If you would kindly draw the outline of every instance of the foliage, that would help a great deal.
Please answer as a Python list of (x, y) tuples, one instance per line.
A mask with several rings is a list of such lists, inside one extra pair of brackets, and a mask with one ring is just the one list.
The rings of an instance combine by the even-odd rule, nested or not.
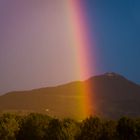
[(117, 120), (106, 120), (96, 117), (90, 117), (80, 122), (70, 119), (64, 119), (52, 118), (46, 115), (34, 113), (25, 116), (21, 116), (7, 113), (0, 116), (0, 140), (140, 140), (140, 119), (135, 119), (124, 117), (120, 118), (117, 122)]
[(136, 132), (137, 140), (140, 140), (140, 119), (137, 119), (135, 122)]
[(0, 139), (3, 140), (15, 140), (16, 138), (16, 134), (18, 133), (19, 129), (19, 125), (18, 120), (17, 120), (15, 115), (9, 114), (3, 114), (0, 118)]
[(102, 125), (102, 128), (100, 140), (113, 140), (111, 139), (115, 140), (116, 138), (116, 125), (117, 125), (115, 121), (109, 120), (105, 121), (104, 121)]
[(118, 136), (120, 140), (130, 140), (134, 139), (135, 140), (137, 136), (136, 135), (136, 128), (134, 120), (126, 117), (124, 117), (120, 119), (118, 123), (117, 128)]
[(85, 120), (83, 122), (81, 126), (81, 132), (78, 138), (78, 140), (92, 140), (92, 139), (96, 140), (100, 138), (101, 137), (102, 123), (100, 119), (96, 117), (95, 118), (91, 117), (89, 118), (88, 118)]
[(29, 115), (24, 118), (23, 118), (22, 122), (20, 126), (20, 130), (18, 135), (17, 138), (17, 139), (24, 140), (40, 140), (44, 139), (45, 134), (45, 130), (48, 126), (48, 122), (49, 124), (50, 117), (40, 114), (33, 114), (33, 113)]
[(65, 132), (67, 136), (67, 140), (75, 140), (77, 136), (80, 132), (80, 124), (75, 121), (71, 119), (64, 119), (63, 121), (63, 125)]

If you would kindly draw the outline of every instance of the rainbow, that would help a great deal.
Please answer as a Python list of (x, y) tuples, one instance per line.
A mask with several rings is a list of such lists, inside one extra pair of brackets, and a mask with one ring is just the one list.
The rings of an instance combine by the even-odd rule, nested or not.
[[(91, 57), (92, 55), (93, 57), (93, 51), (91, 56), (90, 52), (90, 47), (92, 47), (93, 43), (91, 43), (89, 35), (89, 30), (88, 20), (86, 16), (86, 11), (84, 3), (82, 0), (68, 0), (67, 3), (68, 6), (67, 7), (69, 23), (69, 28), (70, 36), (72, 39), (71, 47), (75, 47), (74, 48), (76, 51), (76, 55), (77, 57), (75, 61), (77, 62), (76, 68), (77, 74), (79, 74), (80, 79), (85, 79), (88, 77), (89, 77), (93, 70), (91, 67), (93, 62), (91, 62), (91, 60), (93, 61)], [(83, 115), (81, 116), (86, 117), (92, 114), (93, 114), (94, 101), (93, 100), (93, 91), (91, 91), (91, 87), (90, 83), (86, 83), (79, 87), (80, 88), (79, 92), (81, 92), (81, 96), (82, 98), (81, 97), (78, 104), (77, 102), (78, 107), (77, 105), (78, 111)], [(91, 99), (92, 97), (92, 101)]]

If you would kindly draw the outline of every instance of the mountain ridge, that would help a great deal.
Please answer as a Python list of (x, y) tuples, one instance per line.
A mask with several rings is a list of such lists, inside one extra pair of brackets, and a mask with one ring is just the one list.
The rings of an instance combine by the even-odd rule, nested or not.
[(14, 110), (18, 111), (22, 111), (47, 113), (54, 116), (63, 117), (71, 117), (76, 118), (80, 116), (82, 119), (82, 114), (79, 113), (81, 112), (77, 112), (77, 103), (81, 100), (79, 99), (83, 98), (81, 87), (83, 87), (83, 84), (87, 84), (90, 83), (91, 93), (91, 97), (89, 97), (93, 102), (91, 108), (95, 107), (96, 108), (91, 115), (97, 115), (101, 116), (106, 117), (116, 118), (124, 115), (131, 116), (135, 117), (140, 116), (139, 105), (140, 107), (140, 86), (128, 80), (124, 77), (121, 75), (114, 73), (104, 73), (106, 74), (91, 77), (84, 81), (75, 81), (61, 85), (60, 85), (53, 87), (47, 87), (25, 91), (22, 91), (10, 92), (1, 96), (0, 97), (0, 111), (10, 111)]

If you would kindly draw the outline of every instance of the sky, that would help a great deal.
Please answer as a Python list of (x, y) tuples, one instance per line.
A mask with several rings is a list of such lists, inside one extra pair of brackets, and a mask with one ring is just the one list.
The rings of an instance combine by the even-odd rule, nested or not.
[[(77, 80), (82, 80), (77, 73), (76, 68), (78, 64), (75, 60), (77, 56), (75, 48), (70, 45), (72, 40), (69, 36), (70, 25), (69, 21), (67, 0), (10, 0), (0, 0), (0, 94), (16, 90), (24, 90), (49, 86), (53, 86)], [(91, 76), (101, 74), (108, 72), (114, 72), (122, 74), (130, 80), (140, 84), (140, 54), (139, 56), (140, 48), (140, 0), (80, 0), (84, 8), (83, 15), (86, 15), (87, 29), (89, 34), (88, 36), (91, 43), (90, 49), (91, 59), (95, 64), (91, 64), (91, 67), (97, 67), (88, 75)]]

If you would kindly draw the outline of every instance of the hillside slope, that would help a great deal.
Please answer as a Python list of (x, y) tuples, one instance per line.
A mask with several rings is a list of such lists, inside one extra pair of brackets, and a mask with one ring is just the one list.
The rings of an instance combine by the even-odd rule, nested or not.
[(139, 108), (140, 104), (140, 86), (128, 80), (122, 76), (115, 73), (106, 73), (106, 74), (98, 76), (92, 77), (91, 78), (87, 80), (82, 82), (78, 81), (59, 86), (55, 87), (51, 87), (32, 90), (30, 91), (23, 91), (11, 92), (4, 95), (0, 96), (0, 110), (3, 111), (15, 111), (36, 112), (47, 113), (47, 114), (60, 117), (71, 117), (78, 118), (76, 117), (82, 118), (82, 114), (79, 113), (77, 109), (77, 104), (83, 97), (82, 93), (81, 88), (85, 83), (90, 83), (92, 89), (90, 94), (93, 95), (94, 99), (90, 97), (93, 101), (93, 105), (96, 110), (93, 110), (93, 114), (96, 115), (100, 115), (106, 117), (116, 118), (121, 116), (123, 115), (132, 116), (136, 116), (134, 117), (140, 116), (140, 112)]

